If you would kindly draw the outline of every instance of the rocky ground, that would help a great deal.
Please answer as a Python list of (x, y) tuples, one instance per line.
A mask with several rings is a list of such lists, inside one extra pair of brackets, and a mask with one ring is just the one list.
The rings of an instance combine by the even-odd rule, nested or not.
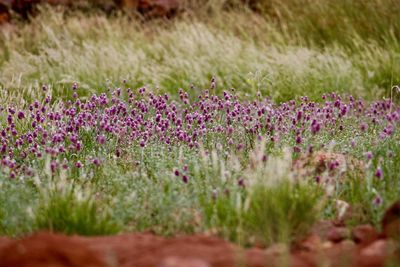
[(291, 266), (343, 266), (386, 266), (390, 264), (398, 265), (400, 263), (397, 247), (400, 225), (400, 202), (392, 205), (386, 212), (382, 221), (382, 232), (378, 233), (371, 225), (362, 225), (355, 227), (351, 231), (340, 222), (322, 221), (317, 223), (308, 237), (289, 248), (283, 244), (276, 244), (267, 248), (256, 248), (244, 249), (215, 237), (205, 235), (179, 236), (171, 238), (160, 237), (150, 233), (130, 233), (113, 236), (93, 237), (71, 236), (46, 232), (38, 233), (19, 239), (0, 238), (0, 266), (14, 267), (63, 266), (67, 267), (92, 266), (119, 266), (123, 267), (134, 266), (179, 267), (210, 267), (241, 266), (281, 266), (287, 264)]

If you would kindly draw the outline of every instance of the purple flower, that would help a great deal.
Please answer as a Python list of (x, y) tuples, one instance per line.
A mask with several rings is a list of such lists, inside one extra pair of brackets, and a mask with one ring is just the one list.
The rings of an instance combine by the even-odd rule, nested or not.
[(241, 143), (237, 145), (237, 150), (241, 151), (244, 147), (244, 144)]
[(264, 163), (268, 160), (268, 156), (264, 154), (262, 157), (261, 161), (262, 159), (262, 163), (263, 161)]
[(17, 116), (19, 120), (20, 119), (21, 120), (25, 118), (25, 115), (23, 111), (19, 111)]
[(382, 197), (378, 195), (373, 199), (373, 204), (374, 206), (378, 206), (382, 205), (383, 201)]
[(364, 132), (368, 129), (368, 125), (367, 124), (363, 122), (363, 123), (360, 124), (360, 130)]
[(65, 158), (62, 164), (62, 167), (65, 171), (66, 170), (70, 167), (68, 167), (68, 162)]
[(25, 173), (28, 177), (32, 177), (34, 174), (33, 170), (30, 168), (28, 168), (25, 172)]
[(320, 130), (321, 128), (320, 124), (315, 120), (314, 120), (311, 126), (311, 131), (313, 135), (317, 134)]
[(245, 185), (245, 180), (242, 178), (241, 177), (238, 181), (238, 186), (240, 187), (244, 187)]
[(297, 146), (295, 146), (294, 145), (293, 150), (295, 153), (300, 153), (301, 152), (301, 148)]
[(302, 139), (301, 136), (297, 136), (296, 139), (296, 144), (301, 144), (302, 143)]
[(328, 169), (332, 171), (334, 170), (339, 166), (339, 162), (335, 160), (333, 161), (331, 161), (328, 166), (330, 168)]
[(379, 167), (376, 169), (375, 176), (379, 179), (381, 179), (383, 175), (381, 167)]
[(79, 169), (79, 168), (83, 167), (83, 164), (79, 161), (78, 160), (75, 164), (75, 167)]
[(212, 77), (210, 87), (210, 89), (215, 89), (216, 85), (216, 78), (214, 77)]
[(351, 141), (351, 147), (354, 148), (356, 147), (356, 142), (353, 138)]
[(102, 145), (105, 144), (106, 140), (105, 136), (103, 135), (98, 135), (97, 138), (96, 137), (98, 143)]
[(100, 166), (101, 164), (100, 160), (96, 158), (94, 159), (93, 159), (92, 163), (96, 166)]
[(142, 139), (140, 142), (140, 147), (143, 147), (141, 148), (145, 147), (145, 143), (146, 144), (144, 140)]
[(187, 175), (183, 175), (182, 177), (182, 181), (185, 183), (189, 183), (188, 182), (189, 179)]
[(53, 174), (55, 172), (58, 166), (58, 163), (57, 162), (53, 160), (50, 165), (51, 171)]

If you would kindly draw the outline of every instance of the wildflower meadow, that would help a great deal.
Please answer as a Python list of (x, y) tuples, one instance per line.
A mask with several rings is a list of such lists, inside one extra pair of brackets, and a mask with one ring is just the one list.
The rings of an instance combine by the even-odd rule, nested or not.
[[(354, 229), (367, 225), (370, 233), (382, 233), (378, 242), (397, 235), (388, 234), (382, 219), (400, 195), (400, 20), (393, 10), (400, 10), (397, 1), (297, 1), (278, 1), (209, 1), (201, 4), (189, 1), (173, 18), (158, 17), (149, 19), (129, 12), (119, 11), (110, 15), (97, 10), (84, 11), (42, 6), (27, 22), (15, 17), (13, 23), (0, 27), (0, 237), (17, 238), (41, 231), (86, 236), (101, 236), (148, 232), (167, 239), (182, 235), (194, 236), (200, 234), (217, 237), (244, 249), (256, 248), (268, 249), (282, 243), (290, 251), (304, 250), (304, 242), (322, 221), (332, 223), (335, 232), (327, 235), (331, 246), (345, 242), (362, 243)], [(120, 261), (121, 266), (154, 266), (150, 264), (125, 265)], [(211, 263), (203, 266), (237, 266)], [(191, 264), (157, 266), (202, 266)], [(321, 250), (329, 246), (321, 242)]]

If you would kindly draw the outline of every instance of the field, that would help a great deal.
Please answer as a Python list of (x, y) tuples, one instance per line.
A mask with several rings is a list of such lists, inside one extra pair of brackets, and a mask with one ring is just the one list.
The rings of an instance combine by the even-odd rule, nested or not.
[[(97, 236), (134, 233), (151, 239), (148, 243), (175, 238), (177, 251), (193, 236), (216, 238), (216, 247), (230, 246), (245, 249), (247, 257), (260, 259), (268, 249), (283, 246), (285, 251), (300, 251), (314, 237), (317, 225), (330, 225), (327, 237), (318, 237), (322, 247), (330, 242), (329, 248), (351, 243), (350, 251), (365, 258), (362, 248), (375, 245), (371, 258), (390, 260), (397, 254), (400, 229), (400, 141), (400, 18), (400, 4), (395, 0), (283, 1), (268, 0), (248, 2), (216, 1), (187, 2), (173, 18), (144, 18), (139, 15), (120, 11), (110, 15), (97, 10), (83, 11), (42, 6), (39, 13), (28, 22), (16, 19), (12, 24), (0, 27), (0, 237), (17, 238), (39, 232), (54, 232), (68, 235)], [(210, 258), (208, 262), (155, 265), (160, 266), (235, 266)], [(377, 238), (358, 240), (356, 232), (361, 228)], [(85, 237), (74, 237), (79, 244), (91, 243)], [(384, 254), (376, 242), (385, 242)], [(260, 249), (256, 257), (251, 253), (255, 246)]]

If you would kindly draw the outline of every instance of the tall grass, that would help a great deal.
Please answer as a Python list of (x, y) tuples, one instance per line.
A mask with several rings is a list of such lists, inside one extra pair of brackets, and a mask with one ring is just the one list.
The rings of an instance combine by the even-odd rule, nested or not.
[(355, 38), (359, 37), (364, 41), (376, 41), (383, 45), (390, 45), (392, 41), (398, 43), (398, 36), (400, 36), (400, 23), (396, 15), (400, 10), (400, 4), (394, 0), (373, 0), (369, 1), (357, 0), (340, 0), (336, 1), (322, 0), (313, 1), (311, 0), (286, 0), (282, 1), (272, 0), (261, 0), (259, 1), (254, 1), (253, 6), (261, 12), (265, 17), (274, 22), (283, 30), (291, 35), (298, 35), (300, 38), (308, 43), (315, 43), (322, 46), (333, 43), (337, 43), (346, 46), (353, 47)]
[(42, 197), (35, 211), (35, 214), (33, 222), (33, 228), (37, 230), (47, 230), (66, 233), (67, 234), (96, 235), (115, 234), (120, 230), (120, 226), (116, 223), (106, 210), (107, 206), (103, 204), (101, 208), (92, 196), (71, 187), (63, 190), (64, 191), (54, 190), (49, 190)]
[[(287, 100), (299, 95), (306, 95), (316, 98), (323, 92), (334, 91), (372, 98), (386, 96), (392, 85), (399, 82), (400, 70), (399, 60), (400, 48), (396, 32), (396, 22), (380, 21), (395, 29), (381, 32), (387, 42), (382, 42), (376, 32), (384, 26), (364, 30), (365, 34), (358, 33), (362, 20), (353, 21), (340, 13), (340, 5), (334, 5), (333, 9), (324, 1), (302, 3), (302, 13), (298, 12), (301, 6), (284, 1), (281, 6), (272, 1), (260, 3), (264, 17), (248, 11), (229, 11), (219, 10), (214, 19), (204, 17), (199, 10), (197, 16), (182, 15), (179, 19), (171, 21), (156, 20), (144, 24), (133, 17), (108, 17), (96, 14), (73, 14), (56, 12), (47, 8), (29, 24), (10, 30), (3, 29), (1, 36), (2, 43), (0, 85), (4, 91), (19, 92), (26, 96), (33, 97), (43, 83), (51, 85), (55, 96), (60, 95), (76, 80), (89, 94), (109, 85), (117, 85), (124, 79), (128, 79), (128, 85), (135, 88), (145, 85), (163, 91), (175, 92), (180, 87), (188, 88), (192, 84), (201, 89), (208, 88), (212, 75), (217, 77), (217, 90), (233, 87), (244, 95), (255, 95), (259, 90), (278, 101)], [(338, 21), (341, 31), (329, 26), (323, 30), (313, 29), (323, 23), (311, 21), (315, 17)], [(354, 27), (341, 25), (341, 23), (355, 23)], [(371, 9), (367, 9), (360, 17), (367, 16)], [(347, 37), (333, 36), (337, 32)], [(324, 46), (317, 44), (316, 40), (323, 42)], [(277, 19), (275, 13), (280, 14)]]
[[(215, 191), (214, 195), (202, 196), (201, 201), (206, 225), (220, 234), (243, 245), (258, 245), (267, 246), (277, 242), (288, 243), (301, 239), (307, 234), (312, 226), (319, 217), (319, 212), (323, 205), (323, 199), (320, 188), (309, 183), (306, 176), (299, 180), (294, 179), (291, 170), (291, 156), (285, 152), (282, 156), (271, 156), (266, 164), (257, 156), (262, 145), (258, 144), (251, 154), (250, 164), (243, 166), (241, 174), (246, 181), (242, 188), (229, 187), (222, 191)], [(225, 162), (227, 169), (232, 170), (234, 160)]]
[(368, 1), (358, 0), (340, 0), (336, 1), (324, 0), (249, 0), (245, 1), (233, 0), (191, 0), (187, 6), (188, 9), (196, 9), (195, 14), (203, 16), (208, 12), (212, 12), (219, 13), (224, 10), (238, 10), (245, 11), (252, 10), (263, 17), (269, 22), (277, 26), (287, 39), (292, 42), (298, 42), (296, 44), (325, 46), (334, 43), (352, 47), (358, 49), (354, 46), (354, 38), (358, 37), (365, 41), (377, 41), (383, 45), (390, 44), (390, 42), (398, 42), (398, 37), (400, 34), (400, 23), (396, 15), (400, 10), (400, 4), (395, 0), (372, 0)]

